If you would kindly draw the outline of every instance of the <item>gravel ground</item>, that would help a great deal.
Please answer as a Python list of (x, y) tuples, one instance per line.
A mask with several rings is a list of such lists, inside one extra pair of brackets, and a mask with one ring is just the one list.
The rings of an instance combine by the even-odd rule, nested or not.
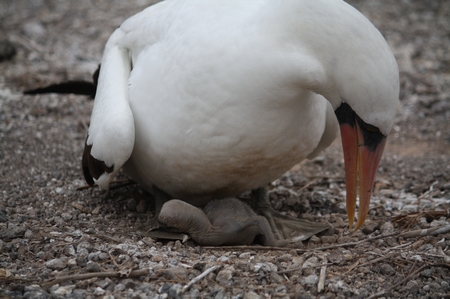
[[(330, 224), (332, 229), (290, 248), (234, 247), (200, 247), (190, 242), (158, 241), (141, 235), (136, 227), (148, 217), (153, 198), (135, 185), (119, 186), (109, 192), (84, 187), (81, 171), (81, 156), (92, 104), (86, 97), (48, 95), (23, 97), (22, 90), (68, 79), (89, 79), (101, 58), (103, 46), (112, 31), (128, 17), (152, 3), (146, 0), (114, 1), (1, 0), (0, 6), (0, 65), (0, 298), (261, 298), (450, 298), (450, 50), (450, 1), (390, 0), (348, 1), (366, 15), (384, 34), (398, 59), (401, 72), (401, 104), (379, 171), (368, 220), (360, 231), (353, 233), (347, 229), (344, 200), (343, 160), (339, 141), (314, 160), (301, 163), (271, 185), (270, 196), (276, 209), (291, 215)], [(189, 282), (206, 271), (205, 276), (194, 283)]]

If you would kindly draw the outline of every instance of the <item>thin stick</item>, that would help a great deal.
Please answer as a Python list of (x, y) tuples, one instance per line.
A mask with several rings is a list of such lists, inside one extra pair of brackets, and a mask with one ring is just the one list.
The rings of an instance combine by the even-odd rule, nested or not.
[(42, 285), (43, 288), (47, 288), (53, 285), (72, 280), (84, 280), (92, 278), (104, 278), (108, 277), (129, 278), (134, 278), (147, 275), (149, 274), (149, 269), (141, 269), (132, 271), (128, 276), (124, 277), (122, 273), (118, 272), (98, 272), (79, 274), (64, 276), (58, 277), (53, 280), (45, 282)]
[(410, 231), (402, 234), (403, 237), (408, 238), (418, 237), (425, 236), (441, 234), (444, 234), (450, 232), (450, 225), (444, 225), (446, 226), (442, 226), (434, 227), (429, 229), (425, 229)]
[[(325, 265), (321, 267), (319, 278), (318, 287), (318, 293), (321, 293), (324, 289), (325, 280), (327, 267), (326, 265)], [(327, 259), (325, 256), (323, 259), (323, 262), (327, 263)]]
[(187, 284), (182, 288), (181, 293), (183, 293), (187, 291), (193, 285), (198, 282), (205, 277), (210, 273), (222, 267), (221, 265), (217, 265), (208, 269), (193, 279)]

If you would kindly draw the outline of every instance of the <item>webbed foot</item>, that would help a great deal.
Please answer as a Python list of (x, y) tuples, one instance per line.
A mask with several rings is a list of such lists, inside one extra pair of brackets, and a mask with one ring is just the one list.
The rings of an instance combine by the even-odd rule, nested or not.
[(208, 203), (203, 210), (183, 201), (175, 199), (165, 203), (159, 216), (159, 222), (164, 226), (180, 232), (188, 233), (194, 241), (201, 245), (211, 246), (228, 245), (247, 245), (251, 244), (256, 240), (264, 245), (271, 246), (284, 246), (286, 242), (276, 240), (268, 223), (264, 217), (256, 215), (254, 211), (246, 204), (235, 198), (226, 198)]
[(255, 211), (266, 218), (277, 240), (286, 240), (289, 242), (296, 242), (308, 239), (308, 238), (329, 228), (329, 225), (321, 223), (316, 223), (284, 215), (274, 210), (270, 202), (266, 188), (259, 188), (252, 191), (252, 198)]

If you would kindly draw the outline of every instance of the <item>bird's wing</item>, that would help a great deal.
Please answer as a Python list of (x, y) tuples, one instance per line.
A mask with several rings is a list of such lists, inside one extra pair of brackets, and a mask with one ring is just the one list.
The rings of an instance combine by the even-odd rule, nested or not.
[(110, 38), (106, 46), (102, 61), (102, 68), (99, 75), (96, 95), (87, 139), (85, 145), (82, 162), (83, 172), (87, 183), (91, 184), (95, 183), (108, 190), (109, 184), (117, 172), (129, 158), (133, 150), (135, 134), (134, 121), (132, 112), (129, 104), (128, 91), (128, 80), (131, 70), (130, 50), (122, 46), (121, 42), (125, 34), (119, 27)]
[(318, 155), (321, 152), (331, 145), (331, 143), (335, 140), (338, 135), (339, 125), (337, 119), (330, 102), (326, 101), (326, 118), (325, 128), (320, 141), (316, 148), (307, 156), (308, 159), (312, 159)]

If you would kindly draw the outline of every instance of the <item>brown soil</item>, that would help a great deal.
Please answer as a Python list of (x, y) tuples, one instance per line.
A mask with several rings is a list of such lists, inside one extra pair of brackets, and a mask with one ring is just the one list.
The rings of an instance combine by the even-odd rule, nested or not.
[[(81, 174), (80, 161), (92, 104), (86, 97), (49, 95), (24, 97), (21, 93), (24, 89), (72, 79), (89, 80), (99, 61), (107, 38), (126, 18), (147, 6), (151, 0), (113, 1), (2, 0), (0, 6), (0, 75), (0, 298), (7, 298), (148, 298), (189, 297), (220, 298), (419, 298), (450, 298), (450, 100), (450, 1), (424, 1), (354, 0), (349, 2), (363, 12), (383, 33), (398, 59), (401, 75), (401, 104), (378, 174), (375, 194), (366, 224), (354, 234), (347, 228), (344, 199), (343, 160), (339, 141), (314, 160), (304, 162), (272, 184), (271, 198), (276, 208), (289, 214), (331, 224), (333, 228), (290, 249), (251, 247), (199, 247), (190, 242), (160, 242), (140, 235), (135, 226), (146, 219), (150, 196), (134, 185), (103, 192), (97, 189), (76, 189), (85, 184)], [(190, 287), (186, 287), (192, 279), (208, 269), (213, 271)], [(69, 280), (58, 282), (52, 280), (71, 275)]]

